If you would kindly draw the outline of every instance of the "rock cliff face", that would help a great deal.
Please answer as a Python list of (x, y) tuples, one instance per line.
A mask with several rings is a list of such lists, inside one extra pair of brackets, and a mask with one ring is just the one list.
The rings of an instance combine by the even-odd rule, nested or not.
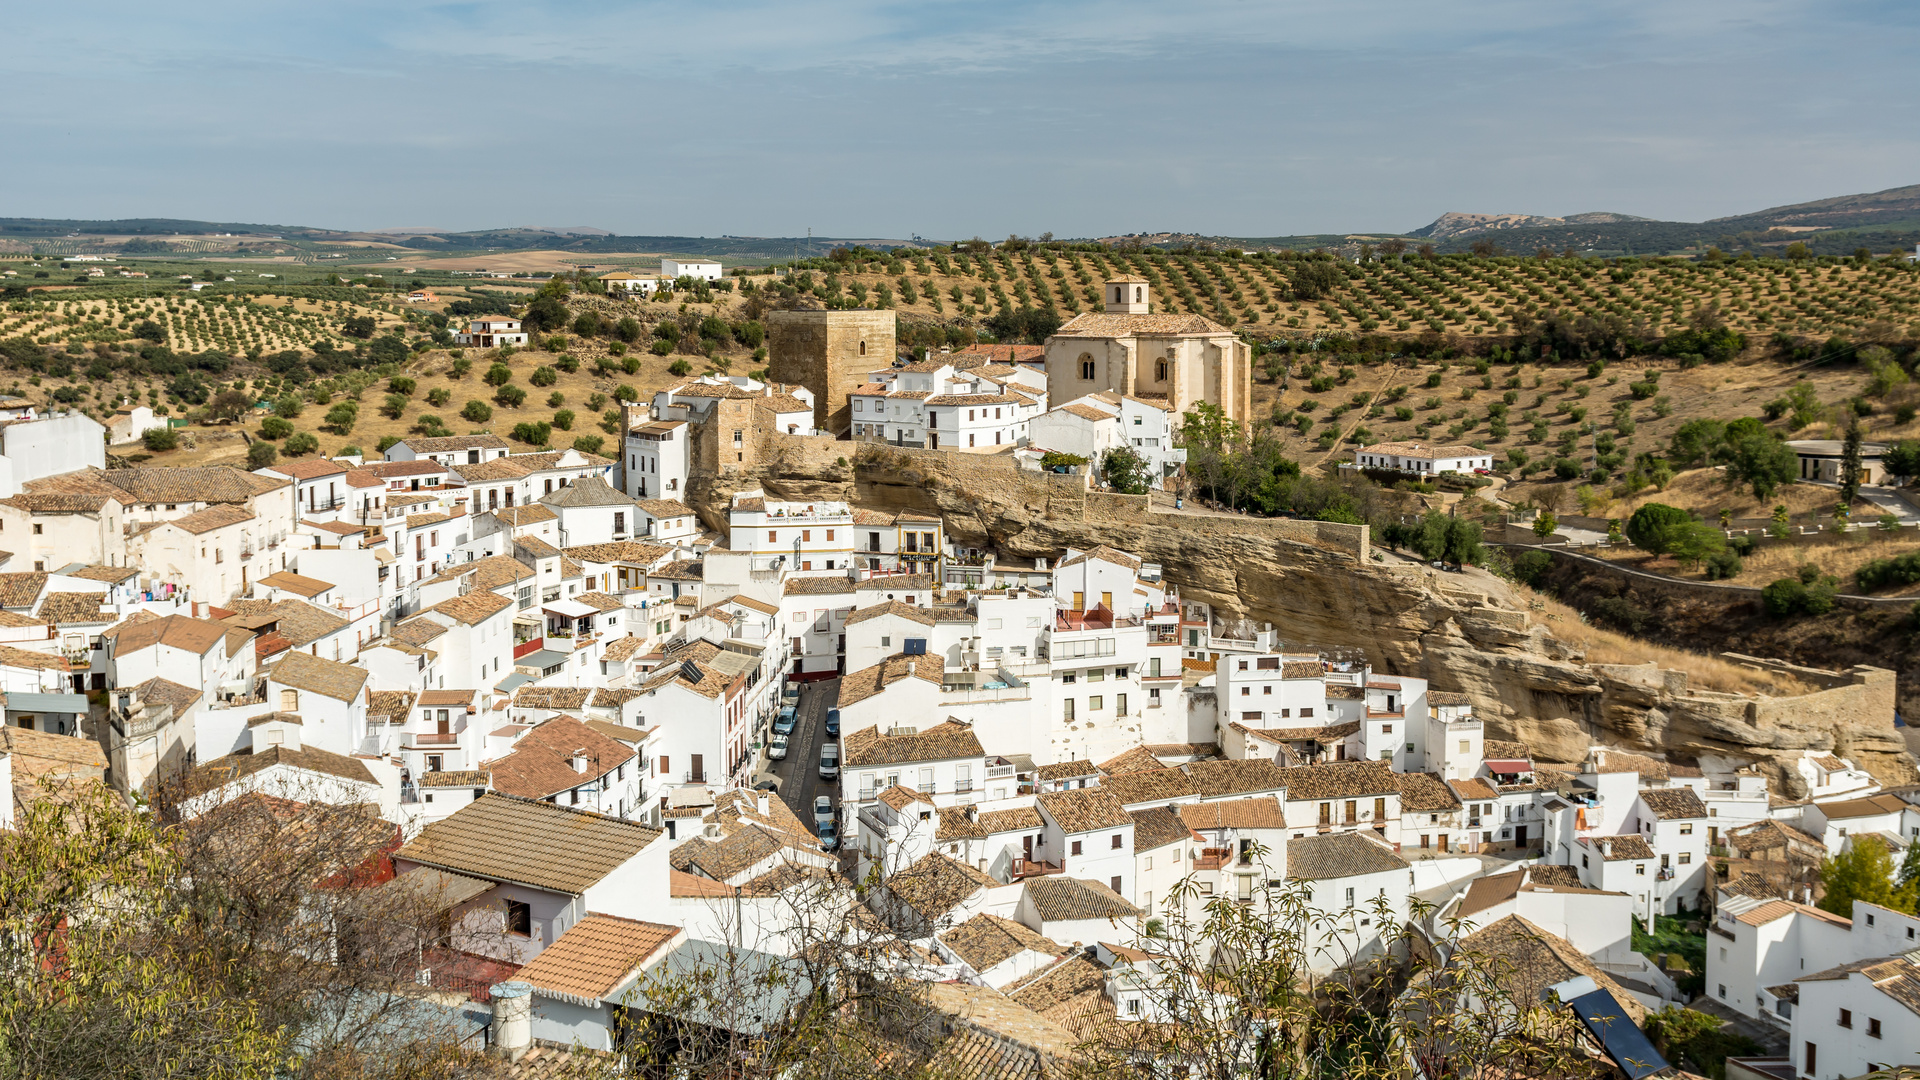
[(1077, 486), (964, 455), (855, 450), (851, 444), (784, 440), (753, 475), (694, 478), (686, 496), (709, 526), (724, 530), (732, 492), (756, 486), (779, 498), (841, 499), (870, 509), (940, 513), (951, 540), (1027, 558), (1105, 543), (1158, 563), (1184, 600), (1208, 602), (1218, 614), (1272, 623), (1286, 645), (1306, 649), (1336, 646), (1365, 651), (1379, 671), (1429, 678), (1435, 688), (1471, 694), (1492, 735), (1525, 740), (1540, 761), (1576, 763), (1592, 743), (1603, 742), (1688, 763), (1703, 758), (1757, 763), (1776, 778), (1776, 791), (1799, 795), (1800, 779), (1789, 764), (1809, 748), (1847, 755), (1887, 783), (1915, 780), (1913, 764), (1893, 726), (1893, 675), (1865, 668), (1832, 681), (1843, 684), (1799, 698), (1759, 699), (1690, 688), (1682, 672), (1586, 664), (1582, 654), (1508, 603), (1498, 583), (1471, 575), (1440, 573), (1396, 559), (1357, 561), (1351, 550), (1299, 536), (1312, 523), (1274, 523), (1251, 519), (1146, 512), (1142, 504), (1123, 505)]

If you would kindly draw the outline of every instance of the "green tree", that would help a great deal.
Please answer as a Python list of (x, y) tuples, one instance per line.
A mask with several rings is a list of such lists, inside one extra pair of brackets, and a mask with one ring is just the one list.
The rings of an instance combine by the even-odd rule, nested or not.
[(1843, 442), (1839, 487), (1840, 493), (1840, 508), (1843, 512), (1857, 498), (1862, 478), (1862, 434), (1857, 415), (1850, 421)]
[(1102, 480), (1116, 493), (1139, 495), (1147, 494), (1151, 489), (1151, 471), (1148, 461), (1129, 446), (1122, 445), (1108, 452), (1101, 462)]
[(573, 443), (573, 449), (589, 454), (599, 454), (605, 445), (605, 441), (602, 436), (594, 435), (585, 435), (575, 439)]
[(543, 388), (553, 386), (557, 381), (557, 374), (553, 368), (545, 366), (538, 366), (529, 374), (529, 383), (534, 386)]
[(1780, 487), (1793, 481), (1798, 473), (1798, 455), (1775, 433), (1767, 430), (1737, 431), (1742, 421), (1728, 427), (1728, 440), (1721, 452), (1728, 482), (1735, 484), (1744, 484), (1752, 490), (1756, 499), (1766, 500)]
[(278, 457), (278, 451), (272, 443), (265, 441), (255, 441), (249, 445), (246, 459), (249, 470), (255, 470), (276, 464)]
[(400, 419), (404, 414), (409, 404), (409, 399), (401, 394), (393, 393), (385, 396), (381, 410), (383, 414), (392, 419)]
[(417, 388), (417, 384), (415, 380), (409, 377), (401, 376), (395, 376), (389, 379), (389, 390), (394, 393), (410, 396), (414, 394)]
[(1557, 519), (1551, 511), (1541, 510), (1537, 516), (1532, 526), (1533, 533), (1543, 541), (1552, 536), (1556, 530), (1558, 525)]
[(1784, 538), (1790, 534), (1790, 518), (1788, 509), (1785, 504), (1777, 504), (1771, 512), (1771, 523), (1768, 530), (1769, 534), (1777, 539)]
[(442, 408), (449, 402), (451, 395), (449, 389), (442, 387), (436, 387), (428, 392), (427, 399), (430, 406), (436, 408)]
[(1895, 476), (1910, 478), (1920, 477), (1920, 440), (1903, 440), (1891, 447), (1883, 459), (1888, 472)]
[(494, 396), (495, 402), (504, 406), (518, 408), (523, 404), (526, 398), (525, 388), (510, 384), (499, 387)]
[(349, 401), (342, 401), (332, 406), (324, 418), (324, 426), (334, 434), (344, 436), (350, 433), (357, 420), (358, 407), (356, 403)]
[(483, 423), (491, 419), (493, 414), (492, 408), (488, 403), (478, 400), (469, 400), (461, 411), (462, 418), (473, 423)]
[(309, 432), (302, 431), (295, 433), (287, 438), (284, 443), (284, 451), (289, 457), (302, 456), (317, 451), (319, 444), (316, 436)]
[(576, 415), (573, 410), (561, 408), (555, 412), (552, 423), (553, 427), (563, 431), (571, 431), (576, 418)]
[(294, 394), (286, 394), (277, 399), (274, 405), (274, 412), (276, 416), (286, 420), (290, 420), (298, 418), (304, 410), (305, 404), (304, 399)]
[(268, 416), (261, 421), (260, 434), (262, 438), (275, 440), (282, 439), (293, 433), (293, 427), (290, 421), (277, 416)]
[(1722, 421), (1706, 418), (1685, 421), (1675, 432), (1670, 441), (1670, 454), (1674, 462), (1684, 467), (1702, 464), (1709, 460), (1724, 440), (1726, 435), (1726, 426)]
[(484, 376), (484, 381), (489, 385), (497, 387), (505, 385), (511, 381), (513, 376), (512, 369), (505, 364), (496, 362), (490, 366)]
[(208, 418), (218, 421), (237, 421), (253, 405), (253, 398), (241, 390), (225, 390), (213, 396), (208, 405)]
[(149, 451), (156, 452), (170, 451), (179, 447), (179, 438), (177, 432), (170, 427), (149, 428), (143, 435), (142, 439), (144, 448)]
[(1863, 837), (1846, 851), (1822, 860), (1820, 874), (1827, 892), (1818, 905), (1821, 909), (1851, 919), (1855, 902), (1866, 901), (1902, 911), (1913, 911), (1914, 893), (1895, 884), (1892, 860), (1886, 847), (1868, 837)]
[(1667, 534), (1667, 551), (1683, 562), (1698, 566), (1703, 559), (1725, 550), (1725, 538), (1722, 531), (1704, 522), (1690, 519)]
[(1691, 515), (1681, 509), (1665, 504), (1650, 501), (1636, 510), (1627, 523), (1625, 530), (1627, 539), (1636, 547), (1653, 554), (1665, 554), (1671, 549), (1671, 545), (1685, 527), (1693, 522)]

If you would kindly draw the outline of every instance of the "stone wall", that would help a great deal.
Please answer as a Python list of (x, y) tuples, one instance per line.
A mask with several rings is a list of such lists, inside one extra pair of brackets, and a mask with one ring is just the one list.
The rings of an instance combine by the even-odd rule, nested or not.
[(802, 385), (814, 393), (816, 429), (842, 433), (850, 427), (849, 391), (866, 382), (869, 373), (891, 366), (896, 354), (896, 317), (894, 311), (777, 311), (768, 316), (769, 379)]

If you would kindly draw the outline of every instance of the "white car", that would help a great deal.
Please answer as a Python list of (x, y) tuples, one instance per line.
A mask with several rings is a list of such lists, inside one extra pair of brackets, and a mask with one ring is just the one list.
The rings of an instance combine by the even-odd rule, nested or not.
[(789, 744), (789, 736), (782, 734), (774, 734), (768, 746), (768, 756), (770, 760), (782, 760), (787, 756)]

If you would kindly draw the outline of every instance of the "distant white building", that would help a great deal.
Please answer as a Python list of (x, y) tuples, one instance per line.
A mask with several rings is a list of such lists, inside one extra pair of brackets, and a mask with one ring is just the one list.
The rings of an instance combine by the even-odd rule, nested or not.
[(657, 275), (641, 275), (617, 271), (599, 276), (599, 280), (605, 284), (609, 294), (619, 292), (649, 295), (661, 287), (662, 279)]
[(1072, 453), (1096, 462), (1117, 447), (1129, 447), (1147, 462), (1150, 476), (1157, 481), (1173, 474), (1186, 461), (1186, 451), (1174, 447), (1173, 419), (1163, 399), (1149, 400), (1103, 391), (1076, 399), (1037, 416), (1029, 427), (1030, 443), (1035, 449)]
[(718, 281), (723, 277), (723, 270), (720, 262), (703, 260), (679, 260), (662, 258), (661, 276), (670, 279), (677, 279), (681, 277), (690, 277), (701, 280)]
[(105, 427), (77, 411), (0, 425), (0, 498), (15, 496), (27, 482), (88, 468), (103, 469), (105, 465)]
[(468, 329), (455, 335), (456, 345), (486, 348), (505, 346), (525, 346), (529, 340), (528, 334), (523, 331), (521, 320), (507, 316), (489, 315), (470, 319)]
[[(1794, 451), (1798, 461), (1798, 476), (1800, 480), (1839, 484), (1844, 461), (1844, 443), (1840, 440), (1792, 440), (1787, 445)], [(1862, 443), (1860, 449), (1861, 483), (1882, 484), (1887, 482), (1888, 473), (1883, 460), (1891, 447), (1881, 443)]]
[(139, 442), (143, 437), (146, 431), (167, 426), (166, 419), (155, 417), (151, 408), (144, 405), (132, 405), (116, 410), (108, 422), (108, 441), (115, 446)]
[(1359, 448), (1350, 467), (1383, 469), (1431, 475), (1450, 472), (1469, 473), (1483, 469), (1491, 469), (1493, 460), (1491, 452), (1464, 445), (1425, 446), (1415, 443), (1382, 443)]

